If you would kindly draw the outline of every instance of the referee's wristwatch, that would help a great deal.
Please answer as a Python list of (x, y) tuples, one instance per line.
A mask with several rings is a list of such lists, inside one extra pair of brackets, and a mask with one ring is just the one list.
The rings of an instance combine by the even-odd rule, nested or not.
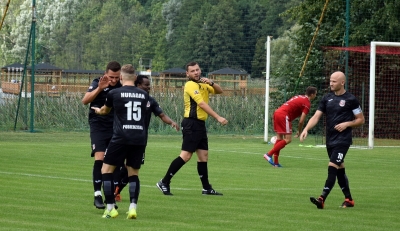
[(211, 83), (208, 85), (213, 86), (214, 84), (214, 82), (212, 80)]

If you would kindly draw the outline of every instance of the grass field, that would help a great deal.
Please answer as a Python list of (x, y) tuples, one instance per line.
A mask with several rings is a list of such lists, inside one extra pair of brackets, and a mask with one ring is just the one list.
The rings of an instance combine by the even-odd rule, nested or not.
[(399, 175), (400, 153), (398, 148), (376, 148), (372, 150), (351, 149), (346, 158), (347, 173), (355, 203), (355, 208), (340, 209), (339, 205), (343, 202), (343, 196), (338, 185), (335, 186), (325, 204), (325, 209), (319, 210), (309, 202), (309, 196), (319, 196), (326, 179), (328, 161), (325, 149), (306, 147), (308, 142), (313, 143), (310, 138), (302, 147), (297, 140), (287, 146), (281, 153), (280, 161), (284, 168), (272, 168), (261, 156), (272, 146), (264, 143), (262, 137), (222, 136), (210, 135), (209, 179), (215, 189), (225, 194), (221, 196), (201, 196), (201, 184), (197, 174), (195, 157), (182, 168), (172, 180), (171, 187), (172, 197), (164, 196), (155, 186), (156, 182), (162, 178), (170, 163), (180, 153), (181, 135), (171, 136), (151, 135), (149, 139), (145, 164), (140, 171), (141, 191), (138, 206), (138, 220), (127, 220), (125, 213), (128, 208), (128, 190), (122, 191), (122, 202), (118, 203), (120, 215), (114, 219), (101, 219), (103, 211), (95, 209), (93, 205), (93, 190), (91, 179), (93, 160), (90, 156), (89, 137), (87, 133), (50, 133), (0, 132), (0, 198), (1, 203), (0, 216), (0, 230), (192, 230), (361, 230), (366, 231), (389, 230), (400, 230), (400, 218)]

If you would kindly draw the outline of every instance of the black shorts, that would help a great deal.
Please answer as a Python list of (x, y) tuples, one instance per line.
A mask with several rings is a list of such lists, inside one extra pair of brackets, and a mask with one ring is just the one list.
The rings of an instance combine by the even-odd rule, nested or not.
[[(145, 157), (145, 150), (144, 150), (142, 158), (142, 160), (141, 164), (144, 165)], [(145, 148), (146, 150), (146, 145)]]
[(202, 120), (184, 118), (181, 124), (183, 137), (182, 147), (181, 150), (187, 151), (192, 153), (196, 151), (198, 149), (204, 150), (208, 150), (208, 140), (207, 133), (205, 125), (205, 121), (200, 121)]
[(112, 137), (112, 131), (110, 132), (91, 132), (90, 135), (92, 152), (91, 153), (91, 157), (93, 157), (96, 152), (105, 152)]
[(123, 166), (125, 162), (127, 164), (126, 165), (131, 167), (135, 169), (140, 169), (144, 156), (145, 149), (146, 145), (129, 145), (110, 142), (105, 154), (103, 163), (104, 163), (115, 166)]
[(344, 160), (350, 146), (348, 145), (337, 145), (339, 146), (335, 146), (327, 147), (328, 156), (331, 162), (339, 166), (343, 163), (344, 163)]

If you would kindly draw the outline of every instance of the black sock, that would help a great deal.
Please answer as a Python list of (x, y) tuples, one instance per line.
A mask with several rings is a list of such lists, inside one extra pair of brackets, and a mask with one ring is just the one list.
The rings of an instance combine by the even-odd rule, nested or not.
[(124, 188), (129, 182), (128, 174), (127, 169), (125, 166), (123, 167), (122, 168), (120, 174), (120, 178), (118, 194), (122, 193), (121, 192)]
[(103, 163), (103, 161), (101, 160), (95, 160), (94, 163), (92, 175), (93, 184), (94, 188), (94, 191), (101, 191), (102, 181), (102, 175), (101, 170)]
[(341, 188), (342, 191), (345, 197), (351, 200), (352, 200), (352, 197), (350, 191), (348, 179), (346, 174), (345, 173), (345, 168), (341, 168), (343, 169), (338, 169), (337, 174), (338, 183)]
[(105, 198), (105, 203), (108, 204), (113, 204), (115, 203), (114, 190), (113, 177), (113, 173), (104, 173), (106, 174), (102, 174), (103, 185), (103, 189)]
[(322, 192), (321, 197), (325, 200), (334, 186), (335, 184), (337, 173), (338, 170), (334, 167), (330, 166), (328, 168), (328, 175), (324, 188)]
[(172, 180), (171, 179), (179, 170), (186, 162), (179, 156), (177, 158), (172, 161), (168, 170), (166, 174), (162, 180), (163, 183), (168, 183)]
[(204, 190), (205, 189), (209, 189), (211, 187), (209, 183), (208, 176), (208, 171), (207, 162), (197, 162), (197, 167), (198, 173)]
[(113, 173), (113, 179), (114, 189), (117, 189), (117, 187), (119, 188), (120, 177), (121, 167), (116, 167)]
[(130, 199), (130, 203), (134, 203), (137, 204), (140, 191), (140, 183), (139, 179), (137, 175), (134, 175), (129, 177), (129, 189)]

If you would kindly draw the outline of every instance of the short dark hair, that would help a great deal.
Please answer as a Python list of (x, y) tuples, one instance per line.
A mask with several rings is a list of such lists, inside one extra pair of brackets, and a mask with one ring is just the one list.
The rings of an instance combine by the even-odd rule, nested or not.
[(188, 67), (190, 66), (194, 66), (199, 64), (198, 63), (193, 61), (194, 62), (190, 62), (186, 64), (186, 71), (188, 71)]
[(106, 69), (106, 73), (109, 69), (110, 70), (114, 72), (117, 72), (121, 70), (121, 66), (120, 63), (119, 63), (116, 61), (112, 61), (108, 63)]
[(134, 83), (135, 86), (139, 86), (138, 85), (143, 83), (143, 79), (149, 79), (148, 76), (144, 75), (138, 75), (137, 78)]
[(307, 87), (306, 91), (306, 95), (309, 96), (316, 93), (317, 92), (317, 88), (312, 86), (308, 86), (310, 87)]

